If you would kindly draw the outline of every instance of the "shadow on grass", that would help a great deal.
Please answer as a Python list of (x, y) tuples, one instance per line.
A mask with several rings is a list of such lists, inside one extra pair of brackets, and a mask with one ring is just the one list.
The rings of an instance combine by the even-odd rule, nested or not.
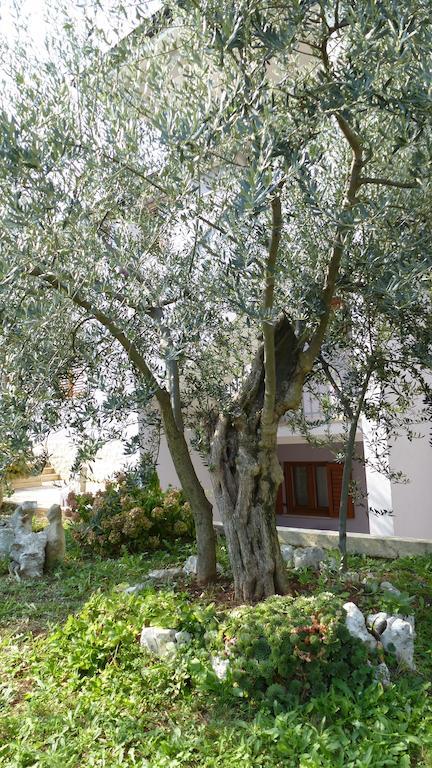
[(47, 632), (53, 625), (65, 621), (69, 614), (76, 613), (84, 605), (95, 591), (107, 592), (119, 584), (132, 584), (142, 581), (148, 570), (178, 563), (182, 563), (192, 550), (185, 545), (170, 552), (161, 552), (149, 554), (125, 555), (116, 559), (84, 559), (75, 545), (68, 542), (67, 555), (64, 564), (53, 572), (36, 581), (19, 581), (7, 574), (0, 575), (0, 634), (16, 635), (29, 633), (36, 635)]

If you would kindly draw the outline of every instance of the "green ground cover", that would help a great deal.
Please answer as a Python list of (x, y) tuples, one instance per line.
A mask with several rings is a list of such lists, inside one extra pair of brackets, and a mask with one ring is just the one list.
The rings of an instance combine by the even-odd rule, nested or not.
[[(0, 579), (0, 765), (5, 768), (71, 768), (135, 766), (142, 768), (253, 768), (257, 767), (341, 768), (395, 766), (432, 766), (432, 703), (429, 684), (432, 674), (432, 557), (408, 558), (391, 562), (354, 557), (349, 568), (392, 581), (403, 593), (397, 606), (390, 597), (386, 608), (415, 614), (417, 626), (416, 659), (418, 674), (392, 669), (393, 684), (387, 689), (366, 680), (353, 685), (341, 675), (327, 691), (286, 703), (240, 693), (241, 689), (219, 683), (206, 662), (209, 652), (205, 638), (229, 620), (234, 601), (228, 579), (203, 593), (186, 580), (175, 588), (147, 589), (135, 596), (124, 595), (122, 585), (140, 582), (148, 569), (182, 562), (191, 550), (185, 547), (169, 554), (125, 555), (115, 560), (83, 560), (71, 548), (64, 567), (37, 584), (19, 583), (4, 574)], [(335, 609), (347, 599), (352, 599), (364, 610), (383, 608), (383, 594), (373, 587), (339, 584), (337, 578), (307, 573), (292, 579), (292, 594), (311, 596), (333, 593)], [(139, 634), (143, 624), (168, 626), (191, 631), (193, 643), (174, 657), (158, 659), (146, 655), (139, 646)], [(261, 620), (266, 622), (266, 612), (261, 609)]]

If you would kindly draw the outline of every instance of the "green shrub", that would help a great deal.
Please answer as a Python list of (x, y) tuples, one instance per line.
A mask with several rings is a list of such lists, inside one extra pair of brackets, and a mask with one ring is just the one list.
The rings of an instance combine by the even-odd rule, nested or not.
[(103, 556), (116, 556), (123, 548), (132, 553), (169, 547), (175, 542), (184, 542), (193, 540), (194, 526), (190, 508), (181, 491), (174, 489), (162, 492), (156, 472), (148, 473), (144, 479), (137, 471), (117, 474), (115, 481), (107, 483), (104, 491), (99, 491), (94, 495), (90, 493), (76, 494), (72, 492), (68, 495), (66, 515), (71, 519), (71, 532), (74, 539), (84, 550)]
[(233, 686), (233, 691), (251, 699), (266, 700), (288, 706), (299, 700), (322, 694), (336, 681), (349, 684), (350, 688), (363, 687), (372, 680), (372, 668), (368, 663), (368, 652), (364, 645), (350, 636), (345, 626), (342, 604), (338, 598), (328, 592), (312, 597), (274, 597), (254, 607), (248, 607), (235, 611), (216, 639), (213, 650), (229, 660), (227, 684)]

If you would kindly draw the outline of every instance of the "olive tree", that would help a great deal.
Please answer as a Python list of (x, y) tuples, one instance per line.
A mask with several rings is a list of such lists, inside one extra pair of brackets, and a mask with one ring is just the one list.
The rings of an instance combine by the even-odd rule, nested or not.
[(110, 52), (101, 53), (89, 33), (78, 46), (69, 25), (70, 51), (63, 42), (57, 66), (45, 61), (38, 69), (15, 61), (4, 92), (15, 99), (13, 111), (5, 101), (2, 122), (3, 299), (21, 316), (20, 328), (33, 334), (54, 313), (69, 312), (88, 359), (95, 354), (95, 345), (110, 338), (124, 365), (131, 366), (158, 404), (173, 461), (195, 516), (201, 580), (208, 580), (216, 573), (211, 508), (194, 470), (184, 427), (196, 428), (202, 449), (209, 454), (217, 502), (222, 514), (238, 598), (253, 600), (287, 590), (286, 576), (278, 542), (274, 513), (281, 472), (277, 456), (277, 427), (283, 414), (300, 406), (304, 381), (311, 373), (332, 324), (334, 297), (350, 273), (352, 255), (363, 238), (362, 278), (367, 280), (374, 258), (386, 260), (395, 274), (423, 263), (430, 244), (427, 224), (418, 232), (428, 206), (430, 149), (426, 19), (428, 11), (420, 1), (395, 9), (393, 4), (298, 3), (263, 9), (256, 0), (202, 4), (186, 0), (180, 5), (166, 3), (160, 13), (141, 24)]

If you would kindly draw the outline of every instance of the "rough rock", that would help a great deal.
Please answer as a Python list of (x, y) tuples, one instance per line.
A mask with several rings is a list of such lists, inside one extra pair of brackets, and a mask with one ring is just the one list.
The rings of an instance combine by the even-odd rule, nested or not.
[(311, 568), (318, 569), (320, 564), (325, 558), (325, 551), (320, 547), (308, 547), (304, 548), (297, 548), (294, 552), (294, 569), (297, 570), (304, 568)]
[(211, 658), (211, 664), (212, 668), (219, 680), (223, 680), (226, 679), (227, 673), (229, 666), (229, 660), (224, 658), (220, 656), (215, 656)]
[(286, 544), (282, 544), (280, 548), (281, 550), (282, 557), (285, 562), (289, 567), (293, 566), (294, 562), (294, 555), (295, 549), (292, 545)]
[[(189, 575), (197, 575), (198, 571), (198, 557), (195, 555), (190, 555), (186, 560), (183, 566), (183, 570), (184, 574)], [(216, 568), (218, 574), (220, 575), (223, 573), (223, 569), (220, 563), (217, 563)]]
[(49, 524), (46, 529), (47, 540), (45, 554), (45, 570), (50, 570), (64, 560), (65, 552), (65, 536), (62, 519), (62, 514), (61, 507), (56, 504), (51, 506), (47, 513), (47, 517)]
[(171, 568), (153, 570), (148, 573), (149, 579), (162, 583), (167, 583), (172, 581), (178, 578), (183, 575), (183, 569), (178, 567), (173, 567)]
[(133, 594), (131, 595), (137, 594), (140, 592), (147, 586), (148, 582), (143, 582), (135, 585), (129, 586), (123, 590), (125, 594)]
[(169, 629), (158, 627), (144, 627), (141, 632), (140, 645), (152, 653), (159, 656), (164, 656), (175, 651), (177, 647), (191, 643), (192, 636), (186, 631), (177, 631), (174, 629)]
[(380, 662), (375, 669), (374, 675), (376, 680), (381, 683), (384, 687), (388, 687), (391, 683), (390, 671), (385, 662)]
[(45, 551), (47, 540), (46, 532), (44, 530), (37, 533), (15, 533), (15, 538), (10, 553), (11, 562), (10, 565), (10, 573), (21, 579), (34, 579), (42, 577), (45, 560)]
[(366, 623), (369, 630), (371, 630), (375, 636), (380, 636), (385, 630), (387, 626), (388, 614), (384, 612), (379, 612), (377, 613), (368, 615)]
[(346, 612), (346, 619), (345, 621), (347, 629), (352, 637), (356, 637), (367, 644), (372, 649), (376, 648), (377, 644), (376, 640), (367, 630), (364, 616), (358, 607), (353, 602), (346, 602), (343, 607)]
[(16, 536), (26, 535), (32, 533), (32, 520), (37, 506), (35, 502), (27, 501), (17, 507), (12, 515), (8, 516), (2, 516), (0, 519), (0, 557), (6, 557), (10, 555)]
[(17, 507), (11, 517), (11, 525), (14, 531), (15, 535), (26, 534), (30, 534), (32, 531), (32, 521), (37, 507), (37, 503), (32, 501), (26, 501)]
[(189, 632), (185, 631), (178, 631), (175, 635), (175, 641), (178, 646), (182, 645), (186, 645), (190, 643), (192, 638)]
[(8, 557), (14, 540), (14, 531), (9, 516), (2, 516), (0, 519), (0, 558)]
[(395, 587), (394, 585), (387, 581), (382, 581), (384, 582), (381, 582), (380, 586), (382, 590), (391, 594), (396, 597), (400, 596), (401, 594), (400, 590)]
[(397, 660), (409, 669), (415, 670), (414, 657), (414, 640), (415, 634), (413, 622), (409, 621), (412, 617), (405, 618), (396, 616), (390, 616), (387, 620), (387, 626), (381, 637), (381, 642), (386, 650), (394, 650)]
[(140, 645), (155, 655), (162, 656), (166, 655), (175, 649), (176, 630), (157, 627), (144, 627), (142, 630), (140, 640)]

